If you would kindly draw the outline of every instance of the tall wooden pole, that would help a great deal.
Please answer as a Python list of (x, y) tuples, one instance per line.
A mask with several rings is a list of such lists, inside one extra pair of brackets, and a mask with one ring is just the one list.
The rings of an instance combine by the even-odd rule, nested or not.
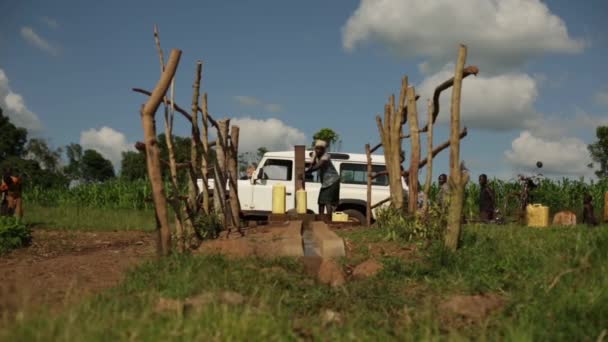
[(421, 150), (420, 152), (420, 139), (417, 108), (415, 96), (415, 91), (414, 87), (407, 88), (408, 110), (408, 119), (410, 128), (411, 142), (411, 154), (409, 172), (409, 188), (408, 211), (410, 215), (414, 215), (417, 210), (418, 194), (419, 190), (418, 185), (418, 174)]
[(208, 104), (207, 93), (204, 93), (202, 101), (202, 140), (202, 163), (201, 170), (202, 186), (203, 200), (202, 207), (205, 214), (210, 214), (209, 191), (209, 184), (208, 186), (209, 174), (208, 170), (209, 168), (209, 154), (208, 125)]
[(229, 139), (230, 143), (227, 149), (227, 159), (229, 178), (229, 190), (231, 213), (231, 219), (232, 227), (235, 227), (242, 234), (240, 223), (240, 211), (241, 213), (240, 203), (238, 195), (238, 152), (239, 136), (240, 130), (238, 126), (232, 126)]
[(463, 165), (460, 164), (460, 141), (459, 137), (460, 127), (460, 104), (462, 87), (463, 71), (466, 60), (467, 50), (466, 46), (461, 45), (459, 49), (458, 61), (455, 67), (454, 85), (452, 94), (451, 109), (450, 134), (450, 159), (449, 157), (450, 173), (448, 182), (450, 190), (449, 199), (448, 221), (445, 239), (445, 246), (454, 252), (458, 249), (461, 235), (462, 214), (464, 201), (464, 189), (469, 177), (468, 173), (463, 173)]
[(154, 116), (169, 87), (174, 76), (181, 56), (181, 50), (172, 50), (167, 64), (163, 70), (160, 79), (142, 110), (142, 124), (144, 132), (144, 139), (146, 147), (146, 157), (147, 169), (152, 189), (152, 194), (155, 207), (156, 216), (159, 225), (158, 234), (158, 254), (164, 256), (169, 254), (171, 250), (171, 235), (167, 212), (167, 201), (163, 184), (161, 167), (160, 154), (156, 137), (156, 130)]
[[(214, 186), (218, 191), (219, 196), (220, 194), (225, 193), (226, 185), (226, 179), (227, 163), (226, 156), (228, 137), (228, 131), (230, 120), (228, 119), (218, 120), (216, 151), (216, 156), (217, 162), (216, 162), (218, 173), (216, 176), (220, 177), (214, 180)], [(221, 203), (221, 208), (227, 209), (225, 195), (218, 199)], [(224, 223), (229, 225), (229, 221), (226, 218), (226, 209), (221, 214)]]
[(373, 172), (371, 155), (370, 144), (366, 144), (365, 147), (366, 152), (367, 172), (367, 189), (366, 212), (366, 222), (368, 227), (371, 226), (372, 216), (372, 208), (371, 210), (372, 202), (372, 172)]
[(426, 215), (428, 213), (429, 197), (430, 190), (432, 182), (433, 152), (433, 130), (434, 126), (433, 119), (433, 102), (429, 99), (427, 104), (428, 106), (427, 112), (428, 116), (427, 123), (426, 127), (428, 127), (427, 141), (427, 165), (425, 185), (424, 192), (424, 202), (423, 211)]

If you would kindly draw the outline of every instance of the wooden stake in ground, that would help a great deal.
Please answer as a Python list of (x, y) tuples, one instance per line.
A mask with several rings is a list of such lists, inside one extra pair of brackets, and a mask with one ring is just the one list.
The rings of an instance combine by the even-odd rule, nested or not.
[(459, 246), (461, 231), (461, 221), (464, 202), (464, 188), (469, 179), (469, 174), (463, 171), (464, 166), (460, 162), (460, 141), (459, 137), (460, 127), (460, 105), (464, 65), (466, 60), (467, 50), (466, 46), (460, 45), (458, 59), (455, 69), (455, 73), (451, 104), (450, 135), (450, 159), (449, 157), (450, 172), (448, 181), (450, 190), (447, 229), (445, 239), (445, 246), (452, 251), (456, 251)]
[(373, 171), (371, 153), (370, 144), (366, 144), (365, 147), (366, 152), (367, 170), (367, 189), (366, 222), (368, 227), (372, 226), (371, 225), (372, 215), (372, 202), (371, 204), (372, 198), (372, 173)]
[(214, 189), (218, 189), (217, 194), (220, 195), (216, 202), (218, 204), (220, 204), (220, 208), (216, 207), (216, 212), (221, 208), (224, 209), (220, 214), (220, 216), (225, 225), (228, 225), (230, 221), (226, 220), (226, 197), (221, 195), (221, 194), (225, 192), (226, 186), (226, 172), (227, 166), (226, 155), (228, 140), (228, 131), (230, 123), (230, 119), (218, 120), (216, 151), (217, 178), (214, 181)]
[(227, 149), (227, 162), (229, 177), (228, 176), (229, 184), (229, 190), (231, 213), (231, 226), (237, 228), (240, 234), (243, 235), (240, 224), (240, 202), (238, 196), (238, 154), (239, 134), (240, 130), (238, 126), (232, 126), (231, 129), (229, 141), (230, 143)]
[(144, 133), (144, 140), (146, 147), (146, 159), (148, 175), (151, 183), (153, 200), (155, 207), (156, 217), (160, 226), (158, 230), (158, 253), (163, 256), (169, 254), (171, 250), (171, 238), (170, 227), (168, 222), (167, 201), (164, 189), (161, 169), (160, 152), (158, 146), (154, 116), (169, 87), (174, 76), (181, 56), (181, 50), (174, 49), (171, 52), (169, 60), (162, 73), (161, 77), (148, 100), (144, 106), (141, 114)]
[(407, 88), (408, 112), (408, 119), (410, 128), (411, 142), (411, 154), (409, 172), (409, 185), (408, 208), (409, 215), (415, 215), (417, 210), (419, 188), (418, 187), (418, 174), (420, 159), (420, 136), (419, 132), (417, 108), (415, 96), (415, 91), (414, 87)]
[(433, 153), (433, 129), (434, 125), (433, 120), (433, 104), (429, 98), (427, 111), (428, 113), (428, 119), (426, 127), (428, 127), (427, 140), (427, 165), (425, 185), (424, 192), (424, 196), (423, 213), (428, 214), (429, 196), (432, 180)]
[(209, 191), (208, 182), (209, 178), (208, 174), (209, 164), (209, 152), (208, 129), (208, 107), (207, 93), (204, 93), (203, 97), (202, 110), (202, 161), (201, 166), (202, 189), (203, 199), (202, 208), (205, 214), (210, 214)]
[(391, 202), (393, 206), (398, 209), (403, 209), (404, 195), (402, 182), (401, 159), (401, 149), (402, 126), (406, 120), (404, 119), (406, 88), (407, 90), (407, 76), (402, 79), (402, 85), (398, 108), (395, 108), (395, 100), (394, 96), (389, 97), (389, 102), (385, 107), (384, 124), (378, 115), (376, 119), (381, 139), (382, 146), (384, 151), (386, 167), (388, 173), (391, 196)]

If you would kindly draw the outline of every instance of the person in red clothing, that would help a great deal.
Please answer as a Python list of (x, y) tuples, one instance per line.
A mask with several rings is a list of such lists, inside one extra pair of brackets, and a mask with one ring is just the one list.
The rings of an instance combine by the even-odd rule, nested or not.
[(2, 182), (0, 185), (0, 190), (2, 193), (2, 215), (14, 216), (20, 219), (23, 217), (22, 196), (22, 188), (21, 179), (17, 176), (12, 176), (12, 172), (9, 171), (5, 172), (3, 176)]

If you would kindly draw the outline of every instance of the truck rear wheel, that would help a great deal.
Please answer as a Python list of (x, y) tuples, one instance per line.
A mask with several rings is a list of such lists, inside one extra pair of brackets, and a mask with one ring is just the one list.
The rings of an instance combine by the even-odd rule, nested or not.
[(342, 211), (347, 214), (348, 214), (349, 218), (349, 221), (354, 221), (361, 225), (367, 224), (366, 223), (366, 218), (365, 214), (364, 214), (359, 211), (355, 209), (347, 209)]

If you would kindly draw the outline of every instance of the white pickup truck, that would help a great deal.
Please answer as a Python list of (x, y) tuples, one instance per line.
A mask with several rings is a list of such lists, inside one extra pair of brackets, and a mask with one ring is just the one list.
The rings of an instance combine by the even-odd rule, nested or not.
[[(285, 152), (269, 152), (265, 154), (251, 179), (238, 180), (238, 190), (241, 209), (245, 215), (256, 216), (266, 216), (272, 212), (272, 189), (275, 184), (285, 184), (287, 193), (286, 207), (288, 211), (295, 209), (295, 197), (294, 180), (295, 175), (294, 162), (295, 152), (290, 150)], [(332, 163), (341, 175), (340, 202), (337, 210), (345, 212), (352, 218), (364, 223), (366, 216), (367, 186), (367, 167), (365, 154), (335, 153), (330, 152)], [(307, 206), (310, 213), (317, 213), (318, 209), (317, 200), (321, 185), (316, 171), (312, 176), (307, 176), (305, 188), (307, 192)], [(372, 180), (372, 205), (390, 196), (388, 176), (384, 175)], [(383, 155), (372, 155), (372, 168), (374, 173), (385, 171), (385, 161)], [(306, 168), (311, 164), (312, 151), (306, 151)], [(402, 179), (403, 188), (407, 191), (407, 186)], [(202, 186), (202, 180), (198, 179), (200, 189)], [(211, 179), (208, 186), (213, 187), (213, 183)]]

